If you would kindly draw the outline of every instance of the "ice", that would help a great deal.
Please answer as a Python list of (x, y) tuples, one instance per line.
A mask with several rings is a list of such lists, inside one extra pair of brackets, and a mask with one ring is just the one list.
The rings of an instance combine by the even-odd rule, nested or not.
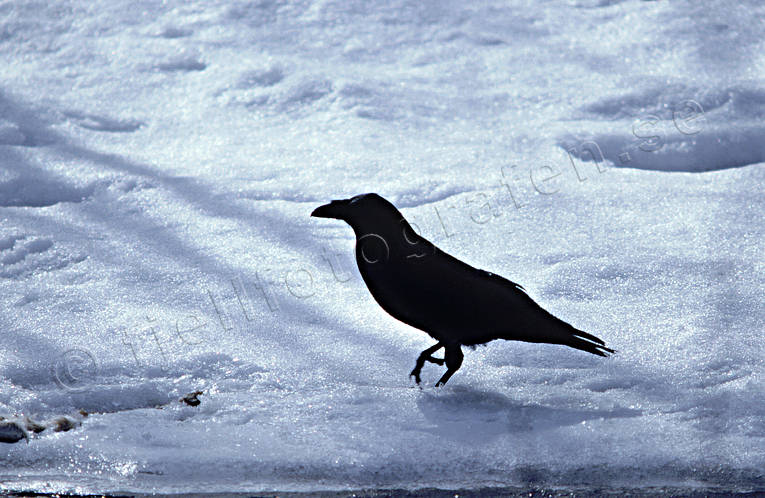
[[(55, 1), (0, 4), (0, 300), (0, 415), (13, 440), (25, 416), (46, 423), (88, 411), (81, 425), (65, 432), (43, 431), (0, 446), (0, 489), (45, 492), (216, 492), (438, 487), (454, 489), (500, 486), (616, 489), (653, 486), (762, 491), (765, 442), (764, 318), (765, 258), (765, 145), (765, 9), (759, 2), (531, 1), (446, 2), (398, 0), (379, 4), (345, 0), (188, 2), (144, 0), (128, 3)], [(352, 230), (341, 222), (308, 216), (319, 204), (365, 192), (378, 192), (396, 204), (419, 232), (459, 259), (519, 282), (547, 309), (619, 351), (608, 360), (560, 346), (497, 342), (466, 351), (463, 367), (442, 390), (432, 388), (443, 367), (425, 366), (421, 391), (407, 377), (416, 357), (433, 340), (385, 314), (369, 295), (354, 265)], [(201, 390), (196, 408), (179, 400)]]

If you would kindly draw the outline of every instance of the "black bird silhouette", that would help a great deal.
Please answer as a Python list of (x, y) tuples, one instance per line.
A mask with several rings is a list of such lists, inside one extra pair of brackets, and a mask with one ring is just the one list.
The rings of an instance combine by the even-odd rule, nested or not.
[[(314, 210), (310, 216), (343, 220), (353, 228), (356, 236), (356, 259), (361, 275), (372, 295), (381, 307), (398, 320), (424, 331), (438, 342), (420, 354), (410, 375), (419, 385), (421, 369), (426, 361), (448, 367), (436, 386), (444, 385), (460, 367), (463, 360), (462, 345), (473, 346), (498, 339), (565, 345), (601, 356), (615, 352), (605, 346), (601, 339), (577, 329), (546, 311), (533, 301), (521, 286), (495, 274), (475, 268), (447, 254), (416, 233), (393, 204), (377, 194), (370, 193), (343, 200), (335, 200)], [(444, 360), (431, 355), (442, 347), (445, 351)]]

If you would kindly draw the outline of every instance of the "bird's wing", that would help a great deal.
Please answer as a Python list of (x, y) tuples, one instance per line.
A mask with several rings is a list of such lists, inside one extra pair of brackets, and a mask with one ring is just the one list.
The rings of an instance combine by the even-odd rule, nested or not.
[(590, 342), (583, 345), (578, 342), (580, 337), (599, 345), (604, 344), (600, 339), (576, 328), (552, 315), (533, 300), (521, 285), (491, 272), (475, 268), (440, 250), (436, 250), (432, 255), (410, 264), (410, 274), (407, 283), (410, 302), (419, 302), (421, 306), (413, 306), (409, 311), (417, 322), (444, 327), (459, 336), (459, 341), (464, 344), (477, 344), (500, 338), (526, 341), (565, 344), (590, 351)]
[(436, 248), (432, 253), (419, 257), (406, 259), (401, 268), (395, 267), (396, 278), (391, 280), (389, 285), (395, 285), (398, 298), (394, 304), (396, 308), (391, 314), (402, 320), (425, 330), (446, 328), (484, 335), (506, 329), (510, 320), (516, 323), (540, 312), (545, 313), (528, 295), (520, 285), (495, 274), (475, 268)]
[(519, 284), (510, 280), (488, 271), (474, 268), (480, 274), (486, 278), (492, 280), (496, 283), (503, 285), (508, 285), (516, 289), (521, 291), (528, 296), (528, 294), (525, 288)]

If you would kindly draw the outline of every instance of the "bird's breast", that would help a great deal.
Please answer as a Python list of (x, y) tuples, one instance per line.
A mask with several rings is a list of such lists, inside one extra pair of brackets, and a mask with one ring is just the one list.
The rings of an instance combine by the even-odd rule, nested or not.
[[(390, 256), (387, 260), (375, 260), (368, 257), (369, 253), (364, 254), (357, 250), (357, 262), (361, 275), (374, 299), (389, 314), (401, 321), (424, 331), (437, 338), (444, 332), (467, 328), (462, 321), (467, 315), (463, 313), (455, 314), (455, 310), (467, 304), (465, 296), (452, 292), (459, 287), (448, 281), (449, 275), (438, 274), (425, 258)], [(450, 302), (459, 299), (463, 302)]]

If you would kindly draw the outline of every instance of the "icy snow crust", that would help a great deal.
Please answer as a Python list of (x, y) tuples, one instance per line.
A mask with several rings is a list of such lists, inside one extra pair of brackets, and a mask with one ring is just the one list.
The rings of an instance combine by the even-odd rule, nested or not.
[[(765, 8), (760, 1), (402, 1), (210, 1), (62, 2), (0, 3), (0, 300), (0, 415), (50, 418), (83, 409), (92, 413), (75, 431), (32, 435), (31, 442), (0, 446), (0, 489), (88, 492), (126, 490), (153, 492), (505, 486), (715, 486), (730, 490), (765, 487), (765, 397), (763, 323), (765, 312), (765, 120)], [(608, 360), (558, 346), (496, 342), (466, 353), (464, 366), (443, 390), (413, 388), (406, 374), (432, 339), (388, 316), (374, 303), (354, 267), (352, 231), (341, 222), (308, 217), (320, 203), (376, 190), (397, 204), (422, 234), (460, 259), (520, 282), (546, 308), (620, 351)], [(199, 408), (180, 404), (180, 396), (203, 389)], [(431, 387), (442, 370), (429, 364), (422, 378)]]

